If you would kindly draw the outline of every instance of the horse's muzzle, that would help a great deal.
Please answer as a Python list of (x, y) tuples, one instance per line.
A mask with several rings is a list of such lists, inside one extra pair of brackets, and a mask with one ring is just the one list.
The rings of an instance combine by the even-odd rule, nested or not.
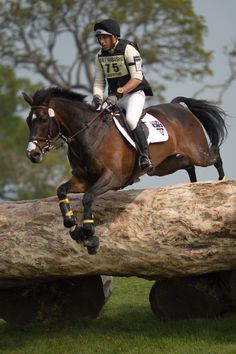
[(32, 161), (30, 162), (36, 163), (40, 163), (42, 161), (43, 155), (42, 151), (38, 147), (34, 142), (29, 142), (27, 149), (27, 157)]
[(35, 151), (36, 152), (31, 151), (33, 152), (27, 152), (27, 156), (31, 161), (33, 163), (40, 163), (42, 160), (42, 153)]

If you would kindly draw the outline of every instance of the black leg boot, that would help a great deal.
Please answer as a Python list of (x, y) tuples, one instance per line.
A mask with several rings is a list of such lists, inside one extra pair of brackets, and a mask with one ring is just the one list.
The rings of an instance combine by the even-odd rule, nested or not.
[(150, 169), (152, 166), (151, 162), (149, 158), (148, 144), (147, 141), (145, 134), (143, 130), (141, 121), (139, 121), (137, 126), (132, 132), (136, 143), (140, 151), (140, 155), (139, 162), (140, 170), (142, 171)]

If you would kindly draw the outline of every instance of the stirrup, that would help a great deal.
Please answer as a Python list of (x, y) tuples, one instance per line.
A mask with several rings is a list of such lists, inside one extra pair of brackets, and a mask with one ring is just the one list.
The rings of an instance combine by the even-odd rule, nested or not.
[[(146, 171), (152, 168), (152, 164), (148, 156), (149, 155), (143, 154), (139, 157), (139, 166), (141, 171)], [(143, 159), (143, 163), (142, 161)]]

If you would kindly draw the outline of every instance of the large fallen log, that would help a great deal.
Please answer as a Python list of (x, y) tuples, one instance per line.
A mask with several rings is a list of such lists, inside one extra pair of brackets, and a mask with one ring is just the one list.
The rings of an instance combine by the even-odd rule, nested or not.
[[(95, 214), (96, 234), (100, 239), (100, 249), (96, 255), (89, 255), (83, 245), (71, 239), (68, 231), (64, 228), (56, 197), (39, 200), (0, 203), (0, 286), (5, 286), (28, 280), (40, 281), (50, 279), (94, 275), (111, 275), (138, 276), (152, 279), (159, 278), (186, 276), (212, 272), (236, 269), (236, 182), (231, 180), (226, 182), (209, 182), (161, 187), (157, 189), (110, 192), (96, 199), (93, 208)], [(72, 206), (80, 221), (82, 209), (81, 197), (71, 196)]]

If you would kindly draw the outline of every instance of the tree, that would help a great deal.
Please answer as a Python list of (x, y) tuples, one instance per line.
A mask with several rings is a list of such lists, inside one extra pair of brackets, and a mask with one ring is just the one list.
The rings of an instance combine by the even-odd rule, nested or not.
[(220, 83), (214, 84), (208, 84), (210, 83), (205, 84), (194, 93), (193, 97), (198, 97), (203, 94), (204, 91), (210, 90), (214, 92), (214, 97), (216, 97), (210, 101), (213, 102), (217, 104), (222, 104), (224, 95), (229, 88), (236, 79), (236, 39), (231, 45), (230, 47), (225, 46), (224, 51), (224, 53), (227, 59), (229, 68), (229, 73), (227, 77), (225, 77), (224, 81)]
[[(0, 159), (1, 163), (0, 167), (0, 199), (25, 199), (43, 197), (55, 194), (55, 185), (64, 178), (67, 170), (67, 164), (65, 160), (65, 153), (55, 154), (50, 154), (46, 160), (44, 167), (32, 165), (27, 159), (25, 154), (28, 138), (28, 131), (26, 123), (21, 117), (24, 106), (24, 101), (20, 97), (19, 90), (35, 90), (36, 86), (31, 85), (29, 80), (16, 77), (12, 69), (8, 67), (0, 66), (0, 100), (1, 104), (0, 117)], [(25, 116), (28, 114), (24, 111)]]
[[(116, 18), (122, 25), (122, 36), (131, 40), (135, 40), (140, 46), (149, 78), (153, 76), (154, 72), (158, 74), (158, 85), (154, 84), (156, 97), (163, 89), (162, 80), (179, 80), (187, 77), (198, 78), (211, 72), (209, 65), (211, 58), (211, 53), (204, 50), (203, 45), (203, 35), (206, 29), (204, 19), (194, 13), (191, 0), (178, 0), (174, 1), (164, 0), (133, 1), (119, 0), (98, 0), (95, 5), (94, 0), (26, 0), (18, 2), (14, 0), (3, 0), (0, 5), (0, 56), (13, 66), (33, 71), (40, 74), (48, 83), (62, 87), (78, 89), (90, 94), (92, 87), (94, 66), (94, 55), (98, 48), (93, 31), (93, 26), (96, 21), (108, 17)], [(65, 50), (59, 51), (60, 46)]]

